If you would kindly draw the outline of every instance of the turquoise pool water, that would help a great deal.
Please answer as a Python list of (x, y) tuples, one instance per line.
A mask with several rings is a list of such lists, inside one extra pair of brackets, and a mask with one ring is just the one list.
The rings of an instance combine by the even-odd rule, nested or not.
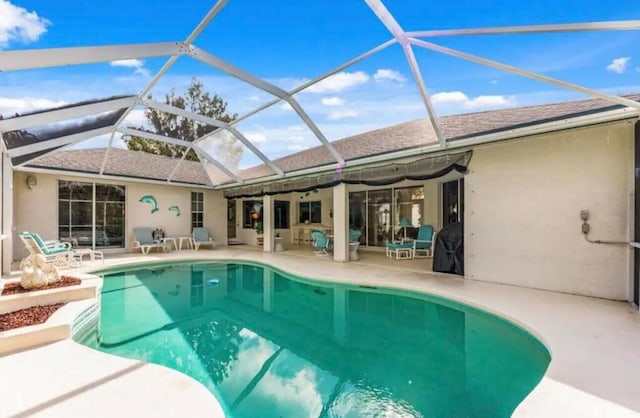
[(222, 403), (230, 417), (507, 417), (541, 379), (550, 359), (548, 352), (537, 340), (513, 324), (478, 310), (440, 298), (408, 292), (306, 281), (264, 266), (241, 263), (183, 263), (105, 274), (99, 336), (86, 343), (104, 352), (164, 365), (183, 372), (204, 384)]

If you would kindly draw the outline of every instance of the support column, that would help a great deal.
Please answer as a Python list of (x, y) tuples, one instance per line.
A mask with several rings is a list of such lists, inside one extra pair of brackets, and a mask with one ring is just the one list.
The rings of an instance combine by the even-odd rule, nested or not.
[(274, 228), (273, 200), (272, 196), (263, 196), (263, 227), (264, 233), (263, 237), (264, 239), (263, 248), (264, 252), (274, 252), (274, 239), (275, 235)]
[(339, 184), (333, 188), (333, 211), (334, 261), (343, 262), (349, 262), (349, 247), (348, 224), (348, 196), (346, 184)]
[(272, 313), (274, 290), (274, 272), (269, 268), (264, 267), (263, 270), (263, 310), (268, 313)]
[(333, 311), (334, 339), (341, 345), (344, 345), (346, 337), (346, 321), (347, 299), (347, 291), (343, 288), (336, 288), (332, 291), (334, 292)]
[(1, 271), (2, 275), (8, 275), (11, 271), (11, 266), (13, 259), (13, 173), (8, 155), (5, 152), (2, 156), (2, 194), (1, 199), (2, 203), (1, 214), (2, 212), (1, 234), (5, 236), (4, 239), (0, 240), (2, 248), (2, 267)]

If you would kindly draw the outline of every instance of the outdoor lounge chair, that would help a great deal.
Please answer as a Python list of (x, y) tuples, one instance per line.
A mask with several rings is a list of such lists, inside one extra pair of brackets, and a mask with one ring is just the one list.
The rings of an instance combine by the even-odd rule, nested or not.
[(416, 239), (403, 240), (402, 242), (386, 243), (386, 256), (398, 259), (423, 258), (432, 256), (432, 249), (434, 233), (434, 228), (430, 225), (421, 225), (418, 230), (418, 234)]
[(45, 257), (46, 262), (61, 266), (69, 266), (74, 262), (72, 249), (70, 244), (57, 241), (58, 240), (48, 241), (44, 241), (38, 234), (24, 231), (19, 233), (19, 235), (30, 255), (41, 254)]
[(151, 249), (156, 248), (160, 249), (167, 250), (167, 245), (157, 240), (154, 240), (152, 234), (155, 229), (148, 227), (138, 227), (133, 229), (135, 239), (132, 243), (132, 249), (140, 248), (143, 255), (144, 254), (148, 254)]
[(193, 228), (192, 235), (192, 241), (193, 247), (196, 251), (202, 246), (210, 245), (213, 249), (218, 244), (212, 238), (209, 234), (208, 228), (204, 227), (197, 227)]
[(430, 225), (423, 225), (419, 227), (417, 239), (413, 240), (413, 249), (412, 258), (428, 258), (432, 257), (433, 253), (432, 248), (433, 250), (434, 228)]
[(328, 249), (332, 249), (333, 247), (331, 240), (327, 236), (323, 231), (316, 230), (312, 230), (311, 234), (313, 245), (315, 249), (314, 253), (317, 255), (328, 255)]

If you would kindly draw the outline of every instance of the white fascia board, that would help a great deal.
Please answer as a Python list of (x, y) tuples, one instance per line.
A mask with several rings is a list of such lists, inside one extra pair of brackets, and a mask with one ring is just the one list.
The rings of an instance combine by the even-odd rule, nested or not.
[(9, 150), (8, 155), (12, 158), (21, 156), (65, 145), (70, 145), (95, 137), (109, 133), (112, 129), (112, 126), (108, 126), (102, 128), (86, 131), (53, 139), (38, 142), (28, 145), (18, 147)]
[(612, 21), (562, 24), (532, 25), (479, 28), (453, 29), (436, 30), (416, 31), (406, 32), (407, 37), (438, 37), (449, 36), (472, 35), (520, 34), (573, 32), (592, 31), (636, 30), (640, 30), (640, 20), (629, 20), (627, 21)]
[[(551, 133), (569, 129), (586, 127), (597, 124), (617, 122), (640, 117), (640, 112), (634, 109), (625, 108), (567, 119), (489, 134), (457, 140), (449, 141), (447, 149), (443, 150), (437, 142), (421, 147), (351, 160), (346, 163), (349, 169), (364, 165), (380, 163), (395, 160), (420, 156), (445, 154), (454, 150), (463, 150), (494, 142), (513, 140), (547, 133)], [(318, 174), (335, 170), (334, 165), (325, 165), (323, 166), (293, 171), (285, 173), (285, 178), (292, 178), (312, 174)], [(244, 185), (254, 184), (278, 180), (278, 177), (273, 176), (264, 178), (245, 180)], [(239, 185), (221, 185), (215, 189), (225, 189), (232, 188)]]
[(470, 54), (457, 50), (413, 38), (410, 38), (410, 42), (414, 45), (455, 57), (487, 66), (525, 77), (544, 82), (588, 95), (633, 108), (640, 109), (640, 103), (635, 101), (618, 96), (594, 90), (578, 85), (512, 66)]
[(189, 54), (194, 58), (208, 65), (218, 69), (241, 80), (273, 95), (282, 99), (286, 97), (288, 93), (284, 90), (241, 69), (201, 49), (192, 45)]
[(10, 71), (63, 66), (142, 58), (187, 54), (187, 47), (181, 42), (164, 42), (160, 43), (136, 44), (87, 47), (56, 48), (45, 49), (0, 51), (0, 71)]
[(141, 137), (153, 140), (161, 141), (167, 143), (182, 146), (189, 147), (193, 144), (191, 142), (169, 137), (139, 130), (130, 128), (120, 127), (116, 130), (123, 134)]
[(99, 180), (107, 180), (119, 183), (128, 182), (150, 184), (155, 184), (167, 186), (212, 189), (210, 185), (202, 185), (189, 183), (173, 182), (168, 183), (164, 180), (144, 179), (134, 177), (107, 175), (101, 175), (96, 173), (76, 172), (60, 169), (25, 166), (14, 167), (14, 171), (37, 173), (55, 175), (61, 178), (70, 178), (74, 177), (89, 178)]
[(6, 132), (23, 129), (34, 126), (38, 126), (79, 117), (98, 114), (104, 112), (111, 111), (128, 107), (135, 101), (135, 97), (126, 97), (117, 99), (88, 104), (41, 112), (34, 114), (15, 117), (8, 119), (0, 120), (0, 131)]
[(214, 165), (228, 176), (238, 183), (242, 183), (244, 181), (240, 177), (229, 169), (227, 167), (212, 156), (209, 153), (199, 146), (194, 144), (193, 148), (196, 152), (202, 156), (204, 156), (206, 160)]
[(202, 115), (183, 109), (149, 99), (139, 99), (140, 104), (162, 111), (187, 118), (195, 120), (210, 125), (221, 128), (225, 127), (226, 123), (213, 118)]

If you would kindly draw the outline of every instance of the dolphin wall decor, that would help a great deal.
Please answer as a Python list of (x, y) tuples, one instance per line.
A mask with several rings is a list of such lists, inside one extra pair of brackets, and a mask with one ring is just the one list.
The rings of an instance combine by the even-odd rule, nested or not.
[(175, 212), (176, 216), (180, 216), (180, 210), (178, 206), (177, 205), (173, 205), (168, 208), (169, 211)]
[(140, 202), (149, 203), (151, 204), (152, 210), (151, 208), (151, 213), (157, 212), (159, 209), (158, 210), (158, 205), (156, 200), (153, 196), (149, 195), (144, 195), (146, 196), (142, 196), (139, 200)]

